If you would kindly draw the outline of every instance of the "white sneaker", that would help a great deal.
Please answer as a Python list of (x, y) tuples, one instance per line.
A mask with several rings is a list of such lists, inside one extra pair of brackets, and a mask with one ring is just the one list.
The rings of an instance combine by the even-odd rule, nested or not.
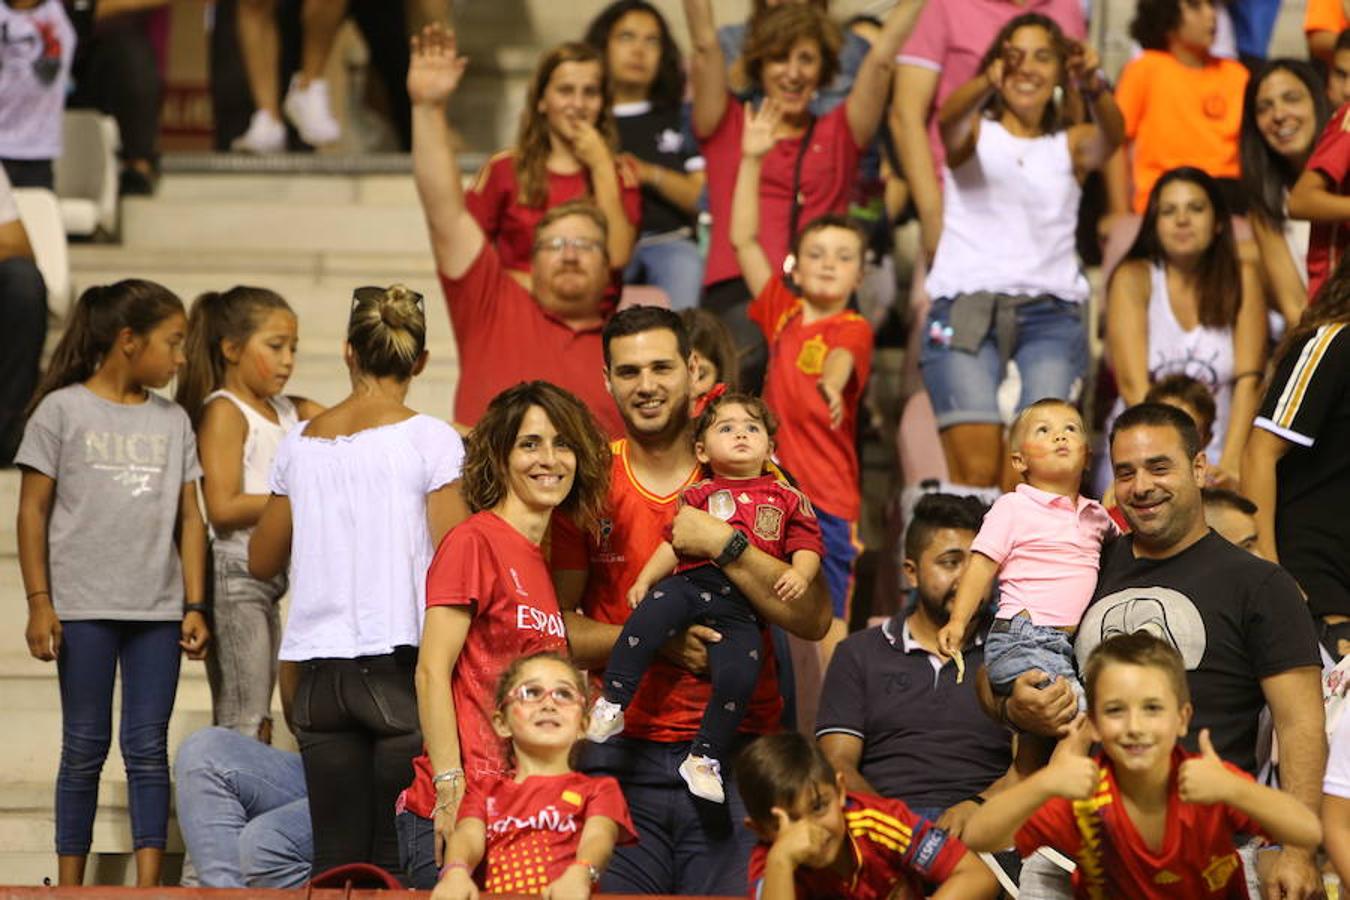
[(719, 760), (704, 756), (696, 756), (691, 753), (680, 765), (678, 771), (694, 796), (716, 803), (725, 803), (725, 796)]
[(609, 701), (602, 696), (595, 703), (591, 711), (586, 735), (588, 740), (597, 743), (602, 743), (624, 730), (624, 712), (622, 707)]
[(254, 112), (247, 130), (231, 142), (231, 149), (237, 152), (261, 154), (284, 152), (286, 145), (286, 131), (284, 125), (268, 111), (259, 109)]
[(283, 109), (287, 118), (296, 128), (302, 140), (312, 146), (320, 146), (337, 142), (342, 129), (332, 114), (326, 80), (314, 79), (305, 89), (298, 85), (298, 74), (293, 76), (283, 104)]

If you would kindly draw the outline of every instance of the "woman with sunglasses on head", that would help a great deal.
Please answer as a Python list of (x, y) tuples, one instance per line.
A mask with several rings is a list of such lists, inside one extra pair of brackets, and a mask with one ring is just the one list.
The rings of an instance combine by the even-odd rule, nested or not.
[(425, 578), (436, 544), (462, 517), (463, 506), (452, 484), (459, 476), (464, 451), (458, 434), (447, 423), (415, 412), (404, 404), (410, 381), (427, 364), (423, 297), (401, 286), (357, 289), (353, 298), (344, 352), (353, 391), (335, 406), (290, 430), (279, 445), (269, 478), (269, 498), (249, 543), (249, 572), (254, 578), (271, 579), (290, 565), (291, 606), (279, 658), (301, 664), (292, 717), (304, 765), (314, 837), (314, 872), (362, 860), (395, 871), (399, 862), (393, 803), (412, 774), (411, 760), (422, 746), (414, 684), (425, 594)]
[(427, 574), (427, 608), (417, 672), (417, 697), (427, 752), (414, 761), (415, 778), (399, 800), (397, 819), (404, 874), (415, 889), (434, 887), (466, 788), (476, 789), (482, 780), (507, 776), (510, 767), (493, 722), (496, 686), (508, 664), (516, 657), (541, 651), (568, 652), (566, 633), (541, 543), (556, 508), (585, 531), (596, 527), (607, 491), (610, 462), (608, 443), (585, 406), (567, 391), (541, 380), (518, 384), (494, 398), (468, 438), (461, 493), (473, 514), (441, 544)]

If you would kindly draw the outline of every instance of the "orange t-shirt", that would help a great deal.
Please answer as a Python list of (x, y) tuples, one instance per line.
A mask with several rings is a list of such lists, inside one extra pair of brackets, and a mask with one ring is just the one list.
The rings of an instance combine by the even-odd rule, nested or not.
[(1320, 31), (1327, 31), (1338, 34), (1350, 25), (1345, 15), (1341, 0), (1307, 0), (1303, 25), (1305, 35)]
[(1147, 50), (1123, 68), (1115, 96), (1124, 117), (1127, 136), (1133, 147), (1134, 210), (1142, 214), (1155, 181), (1168, 170), (1182, 166), (1197, 166), (1215, 178), (1237, 178), (1240, 173), (1238, 146), (1244, 91), (1250, 73), (1238, 61), (1211, 57), (1201, 69), (1188, 67), (1168, 52)]

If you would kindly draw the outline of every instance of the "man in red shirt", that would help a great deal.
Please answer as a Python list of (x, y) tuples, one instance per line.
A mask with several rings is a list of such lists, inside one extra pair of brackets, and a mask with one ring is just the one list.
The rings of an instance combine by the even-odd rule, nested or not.
[(466, 206), (461, 174), (444, 111), (462, 76), (466, 61), (457, 54), (453, 33), (430, 26), (415, 41), (407, 79), (412, 111), (414, 177), (428, 225), (433, 253), (449, 310), (460, 363), (454, 417), (458, 425), (473, 426), (496, 393), (521, 381), (544, 378), (576, 394), (612, 437), (622, 433), (622, 425), (609, 398), (602, 373), (601, 330), (608, 310), (604, 295), (609, 284), (606, 219), (600, 210), (587, 202), (568, 203), (551, 209), (537, 225), (531, 263), (531, 290), (527, 290), (511, 278)]
[[(830, 623), (830, 602), (819, 579), (797, 600), (784, 604), (771, 589), (788, 564), (751, 546), (729, 556), (733, 528), (699, 509), (676, 507), (680, 491), (700, 476), (691, 436), (689, 342), (680, 318), (667, 310), (641, 306), (618, 314), (605, 327), (606, 375), (626, 436), (614, 443), (609, 508), (597, 538), (586, 540), (555, 518), (551, 562), (574, 662), (587, 669), (602, 669), (628, 615), (627, 591), (672, 524), (671, 542), (681, 556), (715, 559), (763, 620), (807, 640), (819, 640)], [(744, 890), (747, 860), (755, 837), (741, 824), (745, 814), (732, 780), (726, 784), (727, 806), (695, 800), (676, 771), (698, 729), (712, 687), (700, 674), (706, 670), (706, 643), (721, 637), (707, 626), (694, 626), (672, 640), (647, 672), (625, 713), (625, 732), (602, 745), (588, 745), (582, 768), (591, 774), (609, 774), (620, 778), (640, 840), (635, 846), (619, 848), (601, 885), (606, 892), (736, 894)], [(741, 732), (758, 735), (778, 730), (782, 707), (776, 661), (766, 629), (763, 665)]]

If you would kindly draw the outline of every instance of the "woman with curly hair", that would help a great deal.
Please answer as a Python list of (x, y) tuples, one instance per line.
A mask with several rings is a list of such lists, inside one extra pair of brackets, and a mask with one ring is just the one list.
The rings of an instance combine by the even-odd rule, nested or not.
[(1306, 262), (1310, 233), (1309, 223), (1289, 218), (1286, 198), (1305, 166), (1332, 111), (1321, 78), (1308, 62), (1292, 59), (1277, 59), (1267, 62), (1249, 82), (1245, 93), (1239, 148), (1242, 169), (1241, 185), (1250, 202), (1250, 220), (1260, 259), (1262, 279), (1271, 304), (1288, 327), (1297, 323), (1308, 303), (1308, 275)]
[(516, 145), (493, 156), (483, 167), (465, 197), (468, 209), (500, 256), (503, 265), (527, 288), (536, 225), (548, 209), (574, 199), (589, 199), (604, 212), (608, 225), (607, 249), (611, 268), (622, 271), (630, 259), (641, 214), (641, 194), (633, 166), (615, 159), (618, 142), (603, 55), (587, 44), (571, 42), (559, 45), (543, 56), (532, 78), (520, 120)]
[(399, 800), (398, 825), (403, 869), (412, 887), (433, 888), (467, 782), (507, 774), (502, 745), (493, 728), (494, 687), (513, 658), (546, 650), (568, 653), (566, 634), (541, 542), (556, 508), (585, 531), (597, 526), (607, 490), (610, 459), (607, 441), (583, 404), (564, 390), (541, 380), (518, 384), (496, 396), (468, 439), (460, 492), (473, 514), (442, 542), (427, 574), (427, 608), (416, 677), (418, 704), (426, 751), (414, 761), (415, 779)]

